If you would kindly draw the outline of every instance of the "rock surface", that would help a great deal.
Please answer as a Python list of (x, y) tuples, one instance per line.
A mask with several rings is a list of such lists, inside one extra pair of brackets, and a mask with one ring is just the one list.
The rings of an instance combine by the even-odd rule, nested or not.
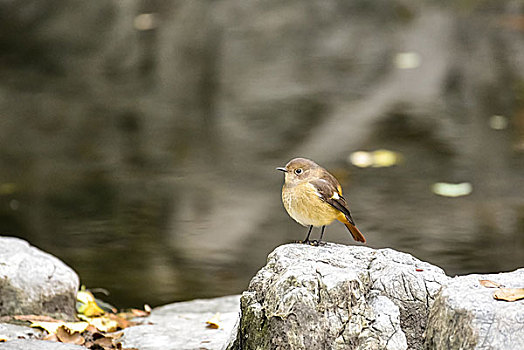
[(27, 326), (16, 325), (14, 324), (0, 323), (0, 339), (7, 341), (15, 340), (20, 339), (28, 339), (41, 338), (44, 333), (40, 329), (27, 327)]
[[(493, 297), (495, 289), (481, 286), (478, 280), (489, 280), (509, 288), (521, 288), (524, 284), (524, 268), (513, 272), (487, 275), (470, 275), (450, 278), (439, 268), (409, 255), (389, 249), (374, 249), (366, 247), (329, 244), (319, 247), (297, 244), (289, 244), (277, 248), (269, 255), (267, 264), (253, 278), (247, 291), (240, 295), (176, 303), (155, 308), (149, 317), (141, 320), (144, 324), (126, 329), (121, 339), (123, 347), (142, 350), (237, 349), (381, 349), (394, 350), (417, 349), (437, 350), (444, 349), (524, 349), (524, 300), (513, 302), (496, 301)], [(36, 263), (51, 278), (57, 286), (67, 285), (73, 273), (76, 291), (78, 280), (74, 272), (58, 260), (18, 239), (0, 238), (3, 249), (0, 254), (0, 270), (8, 283), (0, 284), (0, 297), (5, 298), (4, 293), (18, 275), (33, 276), (32, 281), (38, 281), (41, 275), (26, 267)], [(0, 324), (0, 339), (8, 340), (0, 345), (0, 349), (81, 350), (85, 347), (32, 339), (41, 337), (41, 331), (16, 325)], [(17, 274), (6, 274), (7, 266), (20, 266)], [(213, 318), (219, 329), (210, 328), (206, 322)], [(26, 301), (20, 300), (21, 305), (29, 305)]]
[(426, 333), (426, 349), (436, 350), (453, 349), (501, 349), (524, 349), (524, 300), (512, 302), (507, 302), (494, 299), (492, 294), (498, 289), (486, 288), (480, 284), (478, 280), (489, 280), (510, 288), (524, 288), (524, 268), (515, 271), (506, 273), (483, 275), (470, 275), (457, 277), (444, 284), (437, 296), (429, 316), (428, 327)]
[[(233, 295), (224, 297), (175, 303), (154, 309), (151, 315), (144, 320), (146, 324), (125, 329), (122, 339), (123, 347), (136, 348), (142, 350), (155, 350), (159, 349), (168, 350), (203, 349), (216, 350), (223, 349), (229, 340), (238, 320), (240, 309), (240, 295)], [(217, 315), (219, 328), (214, 329), (207, 326), (206, 322)]]
[(242, 314), (236, 340), (229, 345), (228, 349), (266, 349), (282, 347), (289, 349), (387, 349), (391, 350), (412, 349), (421, 349), (428, 311), (441, 285), (449, 279), (440, 268), (414, 258), (410, 255), (389, 249), (376, 250), (366, 247), (329, 244), (320, 247), (292, 244), (279, 247), (268, 257), (267, 265), (258, 272), (251, 282), (247, 291), (242, 294), (241, 303)]
[(63, 350), (86, 350), (86, 348), (81, 346), (61, 343), (49, 341), (37, 340), (15, 340), (1, 343), (0, 344), (0, 350)]
[(75, 312), (76, 293), (79, 287), (79, 278), (73, 270), (55, 257), (29, 245), (26, 241), (12, 237), (0, 237), (0, 316), (8, 315), (27, 314), (47, 315), (62, 319), (69, 319), (74, 318)]

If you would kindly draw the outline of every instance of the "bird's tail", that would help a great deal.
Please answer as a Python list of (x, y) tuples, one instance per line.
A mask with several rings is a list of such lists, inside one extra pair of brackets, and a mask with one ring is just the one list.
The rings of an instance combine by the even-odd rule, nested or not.
[(365, 243), (366, 241), (365, 237), (363, 235), (356, 226), (349, 222), (345, 216), (343, 218), (339, 218), (339, 222), (340, 221), (344, 224), (351, 234), (354, 240), (360, 242)]

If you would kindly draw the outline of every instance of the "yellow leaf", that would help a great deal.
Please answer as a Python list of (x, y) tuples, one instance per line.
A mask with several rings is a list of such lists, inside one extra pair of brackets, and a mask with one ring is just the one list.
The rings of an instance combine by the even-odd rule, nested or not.
[(64, 327), (71, 333), (72, 333), (76, 332), (81, 333), (85, 331), (89, 324), (86, 322), (68, 322), (64, 324)]
[(494, 292), (493, 297), (498, 300), (511, 301), (509, 302), (515, 301), (520, 299), (524, 299), (524, 288), (501, 288)]
[(104, 332), (113, 332), (117, 330), (118, 328), (118, 322), (114, 320), (112, 320), (104, 316), (100, 317), (97, 317), (90, 319), (89, 323), (98, 329), (99, 331)]
[(82, 290), (77, 293), (77, 311), (81, 314), (88, 316), (98, 316), (104, 314), (104, 310), (103, 310), (98, 306), (94, 297), (90, 291)]
[(208, 329), (209, 328), (217, 329), (221, 326), (219, 324), (220, 318), (220, 313), (216, 313), (212, 318), (207, 321), (206, 321)]
[(49, 333), (56, 333), (57, 329), (65, 323), (61, 322), (47, 322), (43, 321), (45, 322), (33, 322), (31, 325), (31, 327), (37, 328), (41, 328), (48, 332)]

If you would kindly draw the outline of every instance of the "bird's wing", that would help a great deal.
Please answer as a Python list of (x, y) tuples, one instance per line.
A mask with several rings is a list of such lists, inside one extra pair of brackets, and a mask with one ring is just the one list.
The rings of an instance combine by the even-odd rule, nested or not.
[(316, 193), (319, 197), (319, 198), (327, 203), (344, 214), (349, 222), (353, 225), (355, 225), (353, 220), (347, 203), (345, 199), (340, 192), (338, 188), (341, 185), (335, 186), (328, 181), (323, 179), (318, 179), (310, 182), (311, 185), (315, 187)]

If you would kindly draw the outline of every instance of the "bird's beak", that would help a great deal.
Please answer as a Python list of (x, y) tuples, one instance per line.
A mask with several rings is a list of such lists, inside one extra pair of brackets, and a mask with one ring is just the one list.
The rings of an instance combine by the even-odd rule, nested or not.
[(283, 171), (283, 172), (287, 172), (287, 169), (284, 167), (277, 167), (276, 170)]

